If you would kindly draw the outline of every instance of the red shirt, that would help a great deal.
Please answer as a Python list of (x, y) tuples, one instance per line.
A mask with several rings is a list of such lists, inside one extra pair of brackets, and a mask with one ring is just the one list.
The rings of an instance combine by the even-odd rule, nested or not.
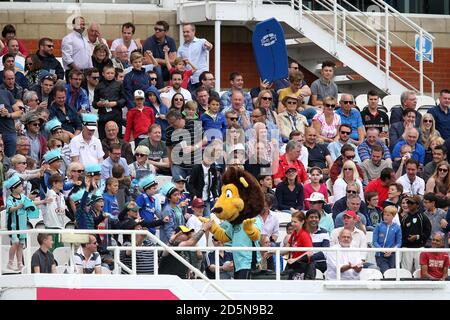
[(153, 109), (144, 105), (144, 109), (140, 110), (136, 107), (132, 108), (127, 112), (126, 121), (126, 129), (124, 139), (125, 141), (130, 142), (131, 138), (135, 139), (142, 135), (148, 135), (148, 129), (151, 124), (155, 123), (155, 118)]
[(279, 158), (279, 164), (277, 173), (272, 177), (275, 179), (283, 179), (285, 176), (285, 172), (286, 168), (290, 166), (294, 166), (297, 170), (297, 181), (302, 183), (306, 181), (308, 178), (304, 167), (302, 163), (297, 159), (288, 164), (288, 162), (286, 158), (286, 153)]
[[(420, 255), (420, 265), (427, 265), (428, 269), (428, 274), (432, 276), (433, 278), (437, 279), (441, 279), (443, 276), (444, 268), (448, 268), (449, 264), (449, 260), (448, 253), (440, 252), (422, 252)], [(420, 275), (423, 277), (423, 274)]]
[[(299, 232), (295, 231), (292, 233), (290, 237), (288, 242), (290, 245), (290, 247), (313, 247), (312, 239), (310, 233), (304, 229), (302, 228)], [(300, 251), (298, 252), (292, 252), (292, 258), (296, 258), (304, 254), (306, 252), (302, 252)]]
[(384, 201), (388, 199), (388, 196), (389, 186), (383, 186), (380, 178), (377, 178), (377, 179), (370, 182), (367, 186), (365, 190), (365, 193), (370, 192), (374, 192), (378, 193), (378, 206), (382, 209)]

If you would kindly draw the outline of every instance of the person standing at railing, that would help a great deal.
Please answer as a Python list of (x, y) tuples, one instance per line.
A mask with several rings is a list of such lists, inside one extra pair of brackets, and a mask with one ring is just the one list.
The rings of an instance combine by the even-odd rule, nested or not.
[[(407, 202), (409, 210), (407, 215), (401, 220), (402, 234), (402, 247), (411, 248), (420, 248), (424, 247), (431, 233), (432, 227), (430, 221), (426, 216), (419, 208), (421, 197), (417, 195), (415, 195), (408, 198)], [(402, 252), (402, 268), (413, 272), (419, 268), (419, 252)]]
[[(377, 224), (373, 233), (372, 243), (373, 247), (378, 248), (401, 248), (402, 244), (402, 234), (401, 229), (399, 225), (393, 222), (394, 218), (397, 213), (397, 209), (393, 206), (387, 206), (383, 212), (383, 221)], [(395, 262), (396, 256), (395, 252), (378, 252), (374, 255), (378, 266), (383, 274), (388, 269), (395, 268)]]
[[(420, 260), (421, 278), (431, 280), (448, 280), (449, 257), (447, 252), (420, 252)], [(445, 235), (441, 232), (434, 232), (432, 238), (432, 248), (444, 248), (444, 243)]]
[[(341, 251), (339, 260), (337, 260), (337, 253), (331, 251), (326, 253), (327, 263), (326, 280), (336, 280), (337, 278), (336, 272), (338, 264), (340, 266), (341, 280), (359, 280), (360, 275), (359, 274), (363, 267), (363, 262), (361, 258), (360, 252), (348, 251)], [(353, 240), (352, 233), (349, 229), (342, 229), (339, 233), (338, 239), (339, 243), (334, 246), (334, 248), (350, 248)]]

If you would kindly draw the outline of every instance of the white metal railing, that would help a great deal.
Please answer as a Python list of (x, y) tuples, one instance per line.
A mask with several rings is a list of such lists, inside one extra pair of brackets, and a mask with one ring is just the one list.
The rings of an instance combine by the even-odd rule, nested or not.
[[(394, 26), (389, 23), (389, 18), (394, 18), (400, 21), (412, 32), (419, 34), (420, 43), (425, 36), (432, 40), (436, 38), (432, 35), (382, 0), (371, 0), (372, 5), (379, 11), (374, 13), (363, 12), (347, 0), (340, 1), (349, 6), (352, 10), (346, 9), (335, 0), (314, 0), (327, 12), (332, 14), (332, 23), (326, 18), (330, 15), (324, 15), (324, 11), (312, 11), (302, 0), (294, 1), (285, 1), (294, 8), (293, 13), (299, 15), (297, 29), (301, 30), (302, 15), (304, 14), (311, 18), (325, 30), (334, 35), (335, 56), (338, 42), (345, 44), (375, 65), (385, 73), (385, 92), (389, 91), (388, 81), (391, 77), (403, 84), (407, 88), (424, 94), (424, 80), (430, 83), (430, 90), (434, 97), (434, 81), (424, 74), (423, 63), (422, 45), (419, 46), (419, 50), (399, 37), (394, 31)], [(391, 49), (393, 40), (409, 50), (407, 54), (415, 55), (419, 53), (419, 69), (407, 62)], [(396, 59), (400, 64), (418, 77), (418, 87), (404, 79), (399, 75), (392, 71), (391, 66), (392, 59)], [(269, 0), (273, 5), (281, 2)], [(376, 47), (373, 53), (368, 47)], [(365, 39), (361, 41), (357, 37)], [(385, 52), (384, 57), (381, 50)]]
[[(385, 73), (385, 80), (384, 91), (389, 94), (389, 79), (394, 79), (407, 88), (419, 92), (422, 96), (424, 92), (424, 82), (428, 83), (432, 94), (434, 97), (434, 81), (424, 74), (423, 63), (422, 44), (417, 51), (415, 46), (405, 41), (395, 32), (393, 23), (389, 19), (396, 19), (396, 23), (401, 22), (405, 27), (407, 32), (412, 32), (419, 35), (421, 43), (424, 36), (432, 40), (436, 38), (410, 19), (382, 0), (367, 0), (367, 4), (374, 10), (370, 12), (364, 12), (359, 9), (348, 0), (342, 0), (340, 5), (337, 0), (315, 0), (314, 5), (320, 5), (323, 10), (313, 10), (308, 5), (311, 1), (295, 0), (238, 0), (229, 2), (246, 3), (253, 13), (255, 8), (266, 5), (281, 5), (290, 6), (297, 25), (291, 26), (301, 32), (304, 16), (308, 17), (323, 29), (334, 36), (334, 50), (331, 54), (337, 56), (336, 49), (339, 43), (345, 44)], [(418, 68), (409, 63), (391, 48), (394, 41), (400, 46), (409, 50), (406, 54), (414, 55), (418, 52), (420, 59)], [(402, 67), (405, 72), (413, 75), (417, 80), (417, 84), (411, 82), (404, 79), (391, 68), (393, 59), (395, 62), (395, 68)], [(186, 0), (179, 0), (180, 14), (183, 6), (190, 7), (201, 1), (208, 8), (210, 3), (217, 2), (208, 0), (200, 1)], [(206, 9), (206, 16), (211, 15)], [(370, 48), (375, 48), (373, 52)]]
[[(339, 262), (341, 252), (392, 252), (396, 253), (396, 281), (400, 281), (400, 260), (399, 253), (406, 252), (445, 252), (450, 253), (450, 248), (349, 248), (327, 247), (220, 247), (170, 247), (165, 244), (158, 238), (148, 231), (128, 230), (68, 230), (46, 229), (32, 229), (20, 231), (20, 234), (27, 234), (27, 243), (30, 243), (30, 235), (42, 233), (57, 234), (122, 234), (131, 235), (131, 246), (109, 246), (107, 249), (114, 252), (114, 273), (119, 275), (119, 266), (126, 271), (132, 274), (136, 274), (136, 251), (154, 251), (154, 274), (158, 276), (158, 251), (162, 251), (166, 250), (190, 270), (207, 283), (203, 291), (210, 285), (229, 300), (233, 298), (226, 292), (214, 281), (208, 278), (199, 270), (193, 266), (178, 254), (177, 251), (215, 251), (215, 260), (220, 262), (219, 255), (220, 251), (227, 251), (231, 252), (240, 251), (262, 251), (275, 253), (275, 266), (276, 280), (280, 280), (280, 275), (281, 271), (280, 260), (281, 252), (297, 252), (301, 251), (324, 252), (335, 252), (337, 265), (335, 270), (340, 270), (341, 266)], [(146, 246), (144, 247), (136, 246), (136, 234), (144, 234), (161, 246)], [(132, 268), (130, 269), (120, 261), (120, 251), (132, 251)], [(25, 256), (25, 263), (28, 273), (31, 273), (31, 253), (28, 249)], [(220, 279), (219, 264), (216, 262), (215, 277), (216, 280)], [(17, 231), (0, 231), (0, 236), (6, 235), (17, 234)], [(341, 281), (341, 272), (336, 272), (336, 281)], [(2, 256), (0, 253), (0, 266), (3, 266)]]
[[(192, 271), (199, 277), (214, 288), (227, 299), (231, 301), (232, 297), (216, 283), (212, 281), (173, 250), (173, 248), (168, 246), (158, 238), (148, 231), (140, 230), (84, 230), (74, 229), (70, 230), (62, 229), (28, 229), (30, 230), (10, 231), (0, 231), (0, 236), (16, 234), (26, 234), (27, 245), (31, 243), (30, 235), (42, 233), (55, 234), (100, 234), (115, 235), (113, 234), (131, 235), (131, 247), (116, 247), (119, 248), (124, 248), (132, 251), (132, 274), (136, 274), (136, 234), (142, 234), (147, 235), (151, 239), (160, 245), (162, 247), (154, 247), (162, 250), (166, 250), (178, 260)], [(31, 254), (30, 250), (27, 250), (24, 258), (27, 271), (27, 273), (31, 273)], [(0, 270), (3, 266), (2, 255), (0, 252)], [(115, 271), (117, 274), (118, 268), (117, 261), (115, 259)], [(155, 263), (158, 258), (154, 258)], [(118, 252), (116, 249), (115, 254)]]

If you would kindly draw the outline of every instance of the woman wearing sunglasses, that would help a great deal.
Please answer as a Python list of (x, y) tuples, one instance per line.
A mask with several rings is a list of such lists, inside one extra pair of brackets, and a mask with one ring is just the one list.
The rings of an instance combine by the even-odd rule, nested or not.
[(437, 137), (441, 137), (440, 133), (435, 127), (435, 123), (434, 116), (429, 113), (425, 113), (422, 117), (420, 128), (421, 134), (421, 138), (419, 141), (425, 148), (426, 151), (425, 164), (432, 161), (432, 151), (430, 146), (431, 140)]
[(346, 196), (346, 190), (347, 184), (353, 182), (359, 185), (360, 189), (359, 196), (363, 202), (364, 198), (363, 187), (359, 175), (358, 171), (354, 162), (350, 160), (344, 162), (342, 170), (335, 182), (333, 188), (334, 202)]
[(301, 115), (297, 110), (298, 104), (298, 98), (294, 95), (289, 95), (283, 98), (282, 103), (285, 108), (285, 110), (278, 115), (278, 120), (280, 132), (284, 143), (289, 140), (289, 136), (292, 131), (299, 131), (302, 133), (306, 132), (304, 128), (308, 126), (308, 122), (305, 116)]
[(33, 87), (34, 86), (39, 84), (39, 81), (42, 77), (44, 72), (47, 72), (42, 69), (42, 65), (41, 61), (37, 55), (35, 54), (29, 54), (25, 59), (25, 77), (27, 78), (28, 82), (28, 87), (29, 89)]
[(180, 93), (176, 93), (172, 98), (171, 103), (169, 110), (175, 109), (181, 112), (183, 111), (185, 104), (185, 100), (184, 96)]
[(335, 97), (328, 96), (323, 99), (323, 112), (315, 115), (313, 119), (313, 126), (316, 130), (319, 136), (318, 138), (324, 142), (327, 143), (333, 142), (336, 138), (341, 121), (341, 117), (334, 111), (336, 107), (337, 102)]
[(279, 127), (279, 123), (278, 120), (277, 115), (273, 110), (275, 104), (276, 106), (273, 91), (269, 90), (261, 90), (256, 99), (255, 104), (255, 109), (259, 107), (261, 107), (265, 109), (267, 114), (267, 121), (276, 126)]
[(449, 163), (447, 161), (443, 161), (438, 164), (434, 173), (428, 180), (426, 184), (426, 187), (425, 192), (428, 193), (433, 193), (437, 190), (435, 190), (435, 186), (440, 183), (441, 184), (447, 186), (447, 193), (450, 189), (450, 177), (449, 173), (450, 167)]

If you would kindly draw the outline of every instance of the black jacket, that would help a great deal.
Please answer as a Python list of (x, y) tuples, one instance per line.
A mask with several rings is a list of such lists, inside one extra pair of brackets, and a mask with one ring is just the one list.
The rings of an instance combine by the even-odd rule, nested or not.
[[(203, 189), (205, 185), (203, 168), (202, 164), (197, 164), (192, 167), (191, 175), (188, 180), (187, 186), (187, 190), (188, 190), (192, 199), (195, 196), (204, 200), (213, 200), (211, 199), (203, 199)], [(213, 198), (218, 198), (219, 194), (219, 174), (218, 170), (213, 163), (208, 170), (208, 177), (210, 184), (208, 190), (208, 195), (212, 194)]]
[[(122, 117), (122, 109), (126, 101), (124, 96), (123, 87), (121, 83), (115, 80), (102, 80), (95, 89), (94, 94), (94, 98), (92, 104), (93, 108), (98, 109), (99, 121), (106, 122), (112, 120), (120, 120)], [(101, 99), (117, 102), (117, 106), (111, 108), (111, 112), (107, 112), (106, 107), (98, 107), (97, 104)]]
[(53, 55), (51, 56), (46, 56), (46, 57), (39, 55), (39, 51), (35, 52), (41, 61), (42, 65), (42, 69), (44, 69), (48, 71), (52, 69), (55, 70), (58, 79), (64, 79), (64, 70), (59, 61)]
[[(404, 217), (401, 222), (402, 234), (402, 247), (416, 248), (425, 246), (425, 245), (431, 234), (432, 227), (430, 221), (423, 212), (419, 211), (418, 213), (413, 215), (409, 213)], [(411, 242), (407, 240), (409, 235), (419, 235), (419, 239)]]

